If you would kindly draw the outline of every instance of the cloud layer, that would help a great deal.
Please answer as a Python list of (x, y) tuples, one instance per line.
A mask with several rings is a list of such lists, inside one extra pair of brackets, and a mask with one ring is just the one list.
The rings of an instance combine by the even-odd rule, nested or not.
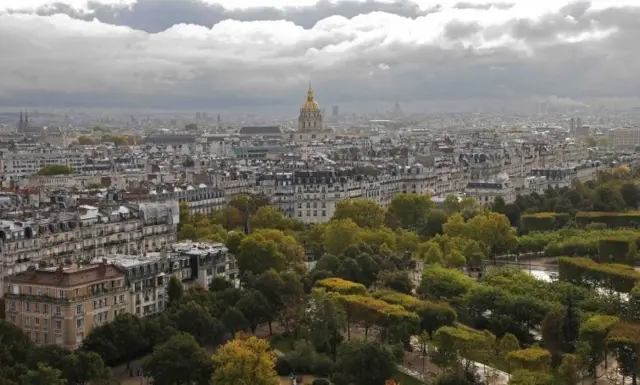
[(640, 6), (604, 2), (518, 1), (513, 3), (445, 2), (441, 5), (378, 0), (333, 3), (323, 0), (312, 6), (233, 9), (196, 0), (140, 0), (126, 7), (92, 2), (81, 8), (60, 2), (38, 7), (14, 7), (0, 12), (0, 104), (19, 106), (110, 106), (188, 108), (217, 108), (298, 103), (304, 96), (306, 83), (311, 79), (323, 105), (359, 100), (384, 101), (494, 99), (513, 99), (552, 95), (562, 98), (637, 96), (640, 85), (640, 54), (634, 44), (640, 37)]

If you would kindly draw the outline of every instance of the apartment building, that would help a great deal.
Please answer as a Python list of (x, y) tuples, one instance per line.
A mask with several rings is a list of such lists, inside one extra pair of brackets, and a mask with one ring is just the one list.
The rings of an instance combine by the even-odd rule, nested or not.
[(616, 149), (633, 149), (640, 144), (640, 127), (625, 127), (623, 128), (612, 129), (608, 131), (608, 147)]
[[(198, 285), (207, 288), (215, 276), (221, 276), (230, 281), (235, 283), (238, 272), (234, 256), (229, 253), (225, 245), (221, 243), (212, 243), (184, 241), (185, 242), (175, 243), (171, 247), (172, 274), (180, 275), (184, 280), (188, 280), (190, 284)], [(191, 267), (191, 276), (179, 272), (186, 267)], [(185, 256), (190, 260), (188, 262), (184, 261)], [(183, 264), (180, 264), (181, 259)]]
[(105, 258), (106, 262), (112, 265), (117, 266), (125, 272), (127, 285), (129, 289), (127, 293), (128, 312), (136, 315), (140, 317), (144, 317), (162, 312), (166, 308), (167, 300), (167, 286), (169, 277), (166, 273), (169, 269), (169, 261), (167, 253), (147, 253), (142, 255), (113, 255)]
[(137, 254), (165, 249), (176, 240), (179, 220), (179, 207), (176, 201), (154, 203), (150, 202), (135, 204), (128, 203), (97, 206), (81, 205), (76, 208), (63, 211), (57, 211), (25, 213), (24, 219), (0, 220), (0, 288), (4, 278), (10, 275), (26, 271), (30, 266), (53, 266), (76, 261), (87, 261), (115, 254)]
[(5, 295), (6, 317), (8, 321), (23, 330), (28, 338), (36, 344), (55, 344), (72, 349), (78, 348), (93, 328), (113, 320), (117, 315), (128, 311), (128, 301), (125, 271), (119, 267), (103, 262), (97, 265), (80, 266), (76, 265), (54, 267), (43, 269), (33, 269), (8, 277), (5, 281)]
[(62, 151), (58, 152), (40, 152), (18, 153), (10, 153), (2, 154), (0, 161), (2, 175), (5, 180), (18, 180), (28, 178), (39, 171), (43, 167), (51, 165), (62, 165), (70, 167), (76, 170), (80, 170), (85, 166), (86, 162), (84, 154), (80, 152), (75, 152)]

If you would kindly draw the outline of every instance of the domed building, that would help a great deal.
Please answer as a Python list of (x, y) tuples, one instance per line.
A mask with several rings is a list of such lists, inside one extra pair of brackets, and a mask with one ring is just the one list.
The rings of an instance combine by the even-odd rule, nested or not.
[(298, 142), (309, 142), (328, 139), (333, 137), (333, 132), (330, 130), (325, 130), (323, 126), (323, 114), (319, 104), (314, 98), (314, 93), (310, 84), (309, 86), (306, 100), (300, 109), (298, 120), (298, 128), (297, 132), (289, 134), (289, 139)]
[(323, 129), (323, 118), (319, 103), (315, 101), (313, 91), (310, 84), (307, 94), (307, 99), (300, 109), (300, 112), (298, 122), (298, 131), (319, 131)]

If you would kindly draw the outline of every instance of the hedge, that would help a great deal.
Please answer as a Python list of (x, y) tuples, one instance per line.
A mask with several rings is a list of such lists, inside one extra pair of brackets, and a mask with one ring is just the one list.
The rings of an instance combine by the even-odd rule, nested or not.
[(362, 284), (350, 281), (335, 277), (331, 277), (317, 281), (316, 284), (330, 291), (336, 292), (342, 294), (366, 294), (366, 287)]
[(514, 351), (507, 354), (507, 359), (514, 368), (540, 372), (547, 372), (550, 365), (552, 356), (549, 351), (538, 346), (533, 346), (528, 348)]
[(421, 318), (420, 323), (420, 329), (427, 331), (430, 335), (440, 327), (454, 324), (457, 318), (457, 313), (448, 303), (428, 301), (419, 299), (413, 296), (388, 290), (381, 290), (373, 293), (374, 297), (382, 300), (388, 303), (402, 306), (406, 309), (415, 313)]
[(578, 212), (575, 217), (576, 223), (583, 228), (592, 223), (604, 223), (610, 228), (638, 228), (640, 225), (640, 211), (630, 211), (626, 212)]
[(593, 288), (604, 288), (608, 290), (623, 293), (629, 293), (640, 279), (640, 274), (633, 267), (619, 264), (600, 264), (588, 258), (576, 257), (572, 258), (568, 257), (560, 257), (558, 261), (560, 279), (578, 285), (587, 286)]
[(606, 239), (601, 239), (598, 244), (598, 262), (613, 262), (634, 265), (637, 254), (637, 247), (635, 243), (623, 238), (610, 238)]
[(541, 212), (543, 213), (526, 214), (521, 216), (522, 230), (525, 232), (546, 232), (555, 230), (563, 227), (570, 219), (569, 214), (565, 213)]

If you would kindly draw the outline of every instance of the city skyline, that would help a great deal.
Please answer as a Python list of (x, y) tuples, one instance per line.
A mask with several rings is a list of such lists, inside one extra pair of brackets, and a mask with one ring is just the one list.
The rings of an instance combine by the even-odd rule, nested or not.
[(128, 0), (126, 5), (103, 2), (64, 1), (54, 2), (38, 1), (6, 1), (0, 8), (0, 31), (4, 65), (0, 69), (0, 107), (92, 107), (196, 109), (212, 106), (222, 109), (267, 109), (272, 106), (291, 106), (293, 114), (311, 79), (321, 106), (358, 104), (388, 106), (398, 101), (403, 104), (449, 101), (461, 103), (488, 100), (550, 100), (556, 103), (577, 103), (584, 98), (635, 98), (640, 84), (633, 71), (637, 53), (630, 48), (640, 32), (634, 25), (640, 6), (630, 1), (559, 2), (541, 1), (495, 2), (373, 1), (308, 2), (274, 1), (267, 7), (256, 7), (257, 1), (229, 2), (207, 2), (191, 0)]

